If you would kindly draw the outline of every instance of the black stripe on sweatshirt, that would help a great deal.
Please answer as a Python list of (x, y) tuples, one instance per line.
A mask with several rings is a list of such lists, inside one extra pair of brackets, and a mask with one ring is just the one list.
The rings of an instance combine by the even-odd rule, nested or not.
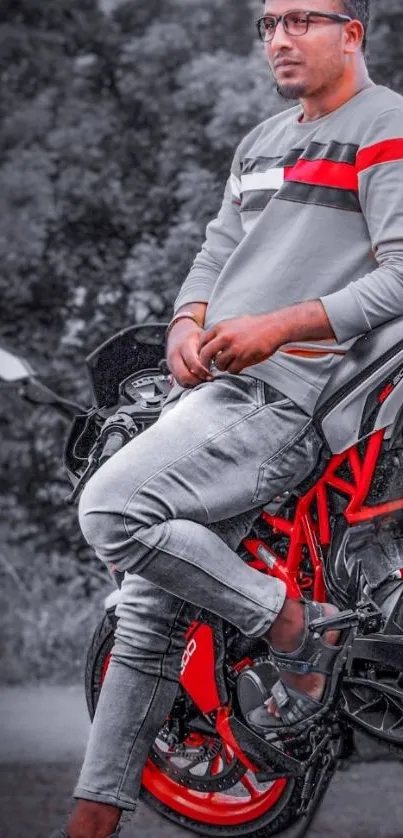
[(277, 193), (277, 189), (265, 190), (250, 190), (243, 192), (242, 199), (242, 203), (240, 207), (240, 212), (253, 211), (261, 211), (265, 209), (268, 204)]
[(356, 164), (356, 158), (359, 146), (354, 144), (349, 143), (343, 144), (333, 140), (326, 144), (320, 143), (314, 141), (310, 142), (305, 148), (297, 148), (291, 149), (287, 153), (280, 157), (265, 157), (261, 156), (254, 158), (247, 158), (243, 161), (242, 170), (242, 174), (248, 174), (254, 172), (264, 172), (271, 168), (293, 167), (301, 159), (312, 161), (317, 160), (328, 160), (332, 162), (348, 163), (352, 165)]
[(283, 184), (280, 190), (275, 193), (275, 199), (293, 201), (298, 203), (309, 204), (353, 212), (362, 212), (358, 196), (356, 192), (349, 190), (302, 183), (300, 182), (288, 181)]
[(318, 160), (328, 160), (332, 162), (347, 163), (355, 166), (359, 146), (354, 144), (348, 143), (344, 144), (331, 140), (328, 144), (324, 144), (313, 141), (309, 143), (307, 147), (302, 154), (302, 159), (311, 161)]
[(254, 158), (247, 158), (243, 161), (241, 174), (244, 175), (254, 173), (259, 173), (264, 172), (272, 168), (282, 168), (286, 166), (294, 166), (298, 161), (300, 157), (303, 153), (305, 149), (291, 149), (288, 153), (281, 157), (265, 157), (261, 156)]

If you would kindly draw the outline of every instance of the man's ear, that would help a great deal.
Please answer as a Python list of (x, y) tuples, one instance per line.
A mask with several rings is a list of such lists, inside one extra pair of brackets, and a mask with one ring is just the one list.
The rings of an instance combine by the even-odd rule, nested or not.
[(345, 53), (352, 54), (361, 49), (365, 34), (365, 30), (363, 25), (359, 20), (354, 20), (344, 26), (344, 41)]

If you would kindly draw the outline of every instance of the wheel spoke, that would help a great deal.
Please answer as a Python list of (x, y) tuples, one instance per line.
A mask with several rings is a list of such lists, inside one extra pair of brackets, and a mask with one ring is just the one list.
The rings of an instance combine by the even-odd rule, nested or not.
[(211, 761), (210, 768), (210, 772), (209, 772), (211, 776), (215, 776), (221, 772), (222, 760), (220, 755), (219, 754)]
[[(286, 780), (278, 780), (269, 784), (269, 788), (260, 788), (252, 772), (245, 773), (245, 767), (240, 765), (231, 748), (227, 747), (221, 742), (221, 751), (209, 760), (207, 774), (196, 775), (173, 766), (164, 754), (158, 753), (157, 749), (153, 749), (153, 758), (148, 761), (144, 776), (144, 786), (155, 797), (165, 803), (173, 812), (195, 821), (195, 806), (197, 810), (197, 822), (202, 826), (209, 823), (225, 826), (241, 827), (260, 816), (266, 816), (281, 797), (285, 789)], [(179, 794), (175, 794), (175, 788), (179, 789)]]
[(229, 764), (233, 761), (234, 757), (233, 751), (229, 748), (229, 746), (224, 743), (223, 744), (223, 756), (226, 763)]
[(256, 788), (249, 777), (248, 777), (246, 773), (240, 780), (240, 782), (250, 794), (251, 798), (254, 799), (260, 796), (260, 793)]

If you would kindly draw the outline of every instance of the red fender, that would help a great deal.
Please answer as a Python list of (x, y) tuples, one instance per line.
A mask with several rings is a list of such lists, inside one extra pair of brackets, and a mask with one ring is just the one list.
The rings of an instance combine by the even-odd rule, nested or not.
[(206, 624), (198, 624), (196, 629), (192, 633), (189, 639), (182, 658), (182, 664), (180, 680), (181, 685), (201, 711), (206, 714), (215, 711), (221, 706), (221, 702), (217, 686), (215, 668), (216, 664), (214, 644), (214, 633), (212, 627)]

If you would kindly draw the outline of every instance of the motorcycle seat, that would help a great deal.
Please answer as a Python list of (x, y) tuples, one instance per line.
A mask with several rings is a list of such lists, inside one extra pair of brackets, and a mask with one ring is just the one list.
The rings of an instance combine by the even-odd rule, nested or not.
[(374, 431), (392, 425), (401, 413), (403, 402), (403, 316), (380, 326), (358, 339), (346, 354), (332, 375), (317, 402), (314, 413), (314, 421), (333, 454), (339, 453), (346, 450)]

